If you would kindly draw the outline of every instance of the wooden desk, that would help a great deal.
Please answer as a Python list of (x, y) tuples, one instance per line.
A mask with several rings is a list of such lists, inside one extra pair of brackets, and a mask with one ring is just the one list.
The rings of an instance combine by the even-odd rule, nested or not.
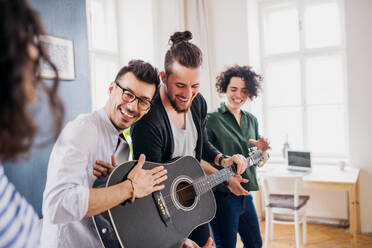
[[(330, 188), (343, 190), (347, 191), (349, 200), (349, 218), (351, 238), (351, 247), (357, 247), (357, 234), (360, 233), (360, 216), (359, 193), (359, 169), (348, 167), (341, 171), (338, 166), (320, 165), (318, 166), (313, 166), (313, 169), (311, 173), (303, 175), (304, 187), (313, 188)], [(268, 164), (257, 170), (258, 174), (258, 177), (267, 175), (268, 176), (284, 177), (293, 176), (299, 176), (288, 173), (285, 165), (277, 164)], [(258, 191), (256, 195), (256, 206), (259, 217), (262, 217), (262, 202), (261, 193)]]

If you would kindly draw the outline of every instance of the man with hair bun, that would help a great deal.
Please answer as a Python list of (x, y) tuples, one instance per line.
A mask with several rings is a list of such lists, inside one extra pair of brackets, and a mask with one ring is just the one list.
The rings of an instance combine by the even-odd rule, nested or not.
[[(137, 160), (141, 153), (145, 154), (148, 161), (163, 163), (167, 162), (176, 157), (188, 155), (195, 157), (199, 161), (202, 159), (206, 161), (222, 167), (226, 167), (236, 163), (237, 165), (237, 175), (245, 171), (247, 162), (246, 158), (239, 154), (234, 154), (230, 157), (226, 157), (213, 146), (208, 140), (206, 129), (206, 125), (207, 105), (203, 97), (199, 92), (200, 83), (200, 73), (202, 61), (202, 52), (198, 47), (190, 42), (192, 35), (191, 31), (175, 32), (170, 38), (171, 48), (166, 52), (164, 66), (164, 71), (160, 72), (162, 83), (159, 90), (159, 94), (154, 98), (153, 104), (149, 112), (138, 122), (131, 128), (132, 134), (134, 156)], [(211, 247), (212, 243), (208, 224), (204, 224), (193, 231), (186, 242), (184, 247), (195, 247), (200, 246)], [(203, 164), (202, 167), (206, 174), (210, 174), (219, 171), (209, 164)]]

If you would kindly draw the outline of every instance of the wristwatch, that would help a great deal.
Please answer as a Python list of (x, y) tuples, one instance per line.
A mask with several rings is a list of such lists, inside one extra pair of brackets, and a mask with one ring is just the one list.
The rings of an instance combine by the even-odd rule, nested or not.
[(218, 165), (222, 167), (223, 167), (222, 164), (222, 160), (225, 158), (227, 158), (227, 156), (223, 154), (221, 154), (223, 155), (219, 157), (218, 161)]

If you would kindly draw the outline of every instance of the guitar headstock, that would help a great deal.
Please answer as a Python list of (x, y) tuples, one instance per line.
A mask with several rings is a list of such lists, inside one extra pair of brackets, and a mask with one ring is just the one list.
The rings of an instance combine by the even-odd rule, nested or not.
[(248, 163), (247, 167), (256, 166), (260, 165), (264, 159), (263, 154), (263, 152), (261, 150), (254, 146), (254, 147), (249, 148), (248, 153), (248, 158), (247, 156)]

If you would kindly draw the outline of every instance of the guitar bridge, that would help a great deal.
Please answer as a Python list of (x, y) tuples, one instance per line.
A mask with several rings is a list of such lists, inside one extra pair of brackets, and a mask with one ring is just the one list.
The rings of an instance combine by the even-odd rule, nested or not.
[(159, 191), (155, 192), (152, 193), (156, 205), (160, 216), (166, 226), (168, 226), (171, 219), (171, 217), (168, 210), (165, 202), (161, 192)]

